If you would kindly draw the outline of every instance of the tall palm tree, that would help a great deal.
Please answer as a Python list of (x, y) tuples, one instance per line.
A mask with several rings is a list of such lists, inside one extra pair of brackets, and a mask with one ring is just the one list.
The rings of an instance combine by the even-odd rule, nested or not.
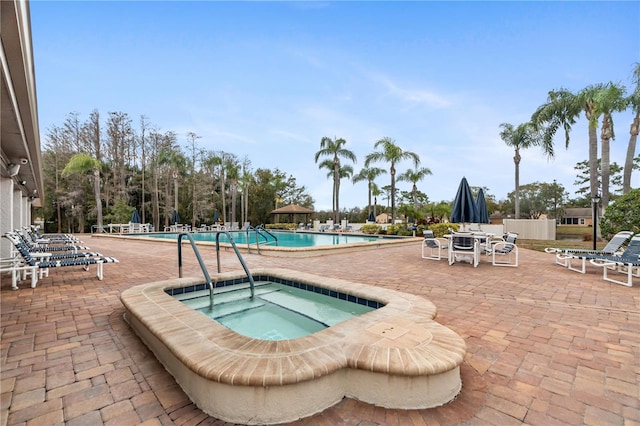
[(174, 209), (178, 212), (178, 178), (185, 170), (187, 161), (183, 154), (176, 148), (170, 146), (162, 148), (159, 154), (159, 159), (158, 163), (161, 165), (166, 165), (169, 167), (174, 184)]
[(601, 113), (597, 107), (597, 100), (605, 86), (601, 84), (587, 86), (576, 95), (565, 89), (549, 92), (548, 101), (537, 109), (532, 116), (532, 121), (537, 130), (543, 128), (543, 142), (550, 156), (553, 156), (553, 137), (560, 126), (564, 127), (566, 144), (568, 148), (571, 126), (576, 123), (576, 119), (583, 111), (589, 123), (588, 127), (590, 183), (590, 189), (591, 197), (595, 197), (598, 192), (597, 141), (597, 132), (598, 118)]
[(357, 174), (353, 176), (352, 181), (354, 184), (363, 181), (367, 181), (368, 185), (368, 215), (370, 215), (372, 211), (372, 194), (374, 185), (374, 180), (382, 174), (386, 173), (385, 169), (374, 167), (364, 167)]
[(415, 170), (410, 169), (399, 175), (397, 179), (399, 181), (405, 181), (413, 183), (412, 190), (413, 203), (413, 207), (416, 211), (418, 209), (417, 202), (417, 183), (423, 179), (428, 175), (432, 175), (430, 168), (422, 167)]
[(601, 164), (602, 190), (602, 205), (605, 209), (608, 205), (610, 194), (609, 190), (610, 174), (610, 140), (615, 138), (612, 113), (615, 112), (625, 111), (628, 101), (625, 96), (625, 87), (610, 82), (599, 90), (596, 95), (596, 106), (598, 114), (602, 114), (601, 137), (601, 147), (602, 151)]
[(623, 176), (623, 194), (627, 194), (631, 188), (631, 177), (633, 168), (637, 138), (640, 131), (640, 63), (636, 63), (633, 73), (633, 80), (636, 86), (635, 89), (628, 98), (628, 102), (635, 114), (634, 119), (630, 127), (630, 137), (626, 155)]
[(91, 172), (93, 179), (93, 186), (96, 205), (97, 223), (100, 231), (102, 229), (103, 223), (102, 202), (100, 188), (100, 178), (101, 162), (95, 158), (85, 153), (78, 153), (71, 157), (69, 161), (62, 171), (62, 176), (66, 176), (71, 174), (82, 175)]
[[(347, 178), (348, 179), (353, 176), (353, 167), (349, 165), (343, 165), (341, 163), (337, 173), (338, 179), (338, 185), (333, 187), (336, 187), (339, 194), (340, 180)], [(326, 159), (319, 164), (319, 169), (327, 169), (327, 178), (334, 178), (336, 175), (335, 164), (331, 159)], [(334, 214), (334, 222), (338, 224), (339, 218), (339, 207), (336, 203), (338, 198), (334, 197), (334, 202), (333, 206), (334, 211), (337, 211), (337, 215)]]
[[(334, 220), (337, 224), (339, 220), (339, 195), (340, 183), (341, 157), (356, 163), (356, 156), (352, 151), (345, 148), (346, 140), (339, 138), (332, 139), (328, 137), (323, 137), (320, 143), (320, 150), (315, 153), (315, 162), (318, 163), (320, 157), (330, 157), (332, 162), (333, 170), (333, 175), (329, 175), (333, 177), (333, 200)], [(326, 168), (326, 164), (323, 166), (321, 162), (320, 168)]]
[(367, 155), (365, 162), (365, 167), (369, 167), (374, 162), (385, 162), (390, 164), (391, 186), (391, 210), (392, 224), (395, 219), (395, 199), (396, 165), (397, 163), (404, 160), (413, 160), (414, 167), (418, 168), (420, 161), (419, 157), (416, 153), (409, 151), (405, 151), (397, 145), (394, 139), (386, 137), (377, 141), (374, 145), (374, 150), (379, 149), (379, 151), (375, 151)]
[(384, 193), (382, 191), (374, 182), (371, 187), (371, 192), (374, 197), (374, 202), (373, 209), (374, 217), (377, 217), (377, 197)]
[(515, 166), (515, 218), (518, 219), (520, 215), (520, 210), (519, 193), (520, 189), (519, 178), (519, 166), (521, 159), (520, 150), (541, 144), (543, 139), (542, 135), (534, 130), (534, 126), (528, 122), (519, 125), (514, 128), (513, 124), (505, 123), (500, 124), (501, 129), (500, 136), (507, 146), (513, 147), (515, 152), (513, 158)]

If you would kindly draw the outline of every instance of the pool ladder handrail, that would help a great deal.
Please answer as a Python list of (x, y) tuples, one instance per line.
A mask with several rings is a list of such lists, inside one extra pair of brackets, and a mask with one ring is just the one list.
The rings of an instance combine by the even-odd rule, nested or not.
[[(195, 242), (191, 234), (187, 232), (181, 232), (178, 236), (178, 256), (179, 278), (182, 278), (182, 240), (183, 236), (187, 236), (205, 278), (209, 291), (210, 309), (213, 309), (214, 297), (214, 290), (213, 283)], [(221, 271), (219, 249), (220, 251), (219, 238), (220, 233), (225, 233), (227, 236), (244, 270), (248, 277), (250, 284), (251, 299), (253, 299), (255, 294), (255, 285), (253, 277), (239, 251), (229, 232), (229, 231), (224, 230), (216, 232), (216, 250), (217, 270), (219, 274)]]
[(269, 244), (269, 238), (265, 233), (271, 236), (274, 240), (276, 246), (278, 246), (278, 240), (277, 236), (276, 236), (266, 229), (265, 229), (263, 225), (259, 225), (255, 227), (249, 226), (246, 230), (247, 249), (250, 250), (250, 242), (249, 233), (252, 229), (256, 235), (255, 241), (258, 254), (260, 254), (260, 236), (265, 239), (265, 244)]
[(225, 234), (229, 241), (249, 280), (250, 284), (251, 299), (253, 299), (255, 294), (255, 285), (253, 277), (250, 271), (236, 245), (229, 231), (227, 230), (222, 230), (217, 232), (216, 233), (216, 249), (217, 269), (219, 274), (221, 272), (220, 261), (220, 234)]

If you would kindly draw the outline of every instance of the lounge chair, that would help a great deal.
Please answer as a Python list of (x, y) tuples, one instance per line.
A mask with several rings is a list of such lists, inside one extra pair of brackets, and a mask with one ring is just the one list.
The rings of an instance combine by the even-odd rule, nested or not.
[(480, 256), (480, 249), (479, 240), (474, 237), (471, 233), (455, 233), (451, 235), (451, 239), (449, 243), (448, 254), (449, 265), (453, 265), (456, 261), (465, 260), (469, 260), (471, 264), (475, 267), (478, 265)]
[[(566, 267), (570, 270), (585, 274), (586, 270), (586, 264), (588, 260), (594, 260), (594, 262), (589, 262), (595, 265), (600, 262), (600, 267), (609, 262), (612, 262), (614, 267), (621, 263), (622, 264), (631, 264), (633, 265), (640, 260), (640, 234), (636, 234), (629, 242), (629, 243), (622, 253), (618, 255), (604, 255), (592, 253), (577, 253), (557, 254), (562, 258), (560, 259), (566, 261)], [(572, 260), (579, 260), (581, 265), (579, 269), (572, 266)]]
[(492, 257), (492, 266), (499, 266), (518, 267), (518, 249), (516, 242), (518, 235), (519, 234), (510, 232), (505, 235), (504, 240), (494, 241), (490, 241), (485, 247), (485, 251), (487, 255)]
[(432, 230), (423, 230), (424, 239), (422, 243), (422, 259), (438, 260), (442, 260), (443, 256), (442, 252), (448, 250), (449, 241), (445, 238), (439, 238), (435, 236)]
[[(555, 248), (545, 248), (545, 253), (552, 253), (556, 254), (555, 263), (565, 267), (568, 267), (567, 259), (569, 254), (582, 254), (605, 255), (615, 255), (629, 239), (633, 236), (633, 232), (627, 231), (620, 231), (610, 240), (602, 250), (569, 249)], [(584, 273), (583, 269), (582, 273)]]
[[(613, 256), (591, 259), (589, 259), (592, 265), (603, 268), (603, 279), (607, 281), (626, 286), (632, 287), (633, 283), (633, 277), (640, 277), (640, 244), (633, 246), (631, 251), (627, 249), (621, 256)], [(626, 282), (609, 276), (609, 270), (614, 270), (619, 273), (626, 274), (627, 277)]]
[(27, 227), (24, 227), (25, 231), (34, 239), (34, 242), (62, 243), (76, 243), (80, 242), (78, 238), (70, 234), (44, 234), (40, 233), (39, 228), (35, 226), (31, 226)]
[(2, 272), (12, 272), (12, 288), (17, 290), (17, 273), (24, 272), (31, 273), (32, 282), (31, 285), (34, 289), (37, 283), (36, 272), (39, 271), (41, 275), (46, 272), (47, 276), (49, 268), (56, 268), (70, 266), (82, 266), (84, 270), (88, 270), (90, 265), (96, 265), (97, 269), (96, 275), (100, 281), (103, 279), (103, 265), (107, 263), (118, 263), (117, 259), (112, 257), (98, 256), (82, 256), (64, 258), (55, 256), (49, 253), (31, 253), (24, 244), (20, 243), (16, 244), (15, 240), (5, 235), (13, 244), (17, 254), (15, 258), (12, 266), (2, 270)]
[(325, 232), (329, 230), (329, 225), (320, 225), (319, 232)]
[(80, 245), (75, 245), (71, 242), (67, 244), (60, 243), (56, 244), (52, 244), (45, 242), (35, 243), (33, 239), (28, 237), (23, 231), (15, 231), (7, 233), (8, 236), (15, 237), (16, 240), (23, 243), (33, 252), (50, 252), (65, 251), (78, 252), (78, 250), (89, 250), (89, 247)]

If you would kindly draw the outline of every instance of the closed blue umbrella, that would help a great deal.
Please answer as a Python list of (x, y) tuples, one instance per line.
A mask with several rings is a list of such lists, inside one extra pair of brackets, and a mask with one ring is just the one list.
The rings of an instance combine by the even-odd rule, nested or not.
[(375, 222), (376, 220), (375, 216), (372, 210), (369, 214), (368, 219), (369, 222)]
[(478, 210), (472, 193), (465, 176), (463, 177), (455, 197), (450, 219), (451, 223), (476, 223), (478, 220)]
[(177, 210), (174, 210), (171, 217), (170, 222), (172, 224), (181, 223), (181, 221), (178, 213)]
[(476, 204), (478, 212), (478, 216), (477, 223), (490, 223), (489, 215), (485, 197), (482, 187), (478, 193), (476, 200)]
[(218, 222), (219, 220), (219, 214), (217, 210), (214, 212), (213, 221), (214, 224)]
[(134, 209), (130, 222), (133, 223), (141, 223), (141, 219), (137, 209)]

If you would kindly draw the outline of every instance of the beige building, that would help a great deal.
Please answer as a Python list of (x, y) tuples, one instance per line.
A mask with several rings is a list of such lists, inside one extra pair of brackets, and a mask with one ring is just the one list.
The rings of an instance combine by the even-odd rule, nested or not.
[[(12, 0), (2, 0), (0, 4), (0, 72), (1, 76), (0, 155), (0, 235), (32, 223), (32, 207), (42, 202), (43, 192), (43, 185), (39, 129), (38, 122), (35, 71), (31, 34), (31, 25), (28, 1)], [(10, 253), (10, 243), (3, 238), (0, 242), (0, 256), (5, 259)]]
[(574, 225), (593, 226), (593, 212), (592, 208), (566, 208), (562, 217), (560, 221), (560, 225)]

